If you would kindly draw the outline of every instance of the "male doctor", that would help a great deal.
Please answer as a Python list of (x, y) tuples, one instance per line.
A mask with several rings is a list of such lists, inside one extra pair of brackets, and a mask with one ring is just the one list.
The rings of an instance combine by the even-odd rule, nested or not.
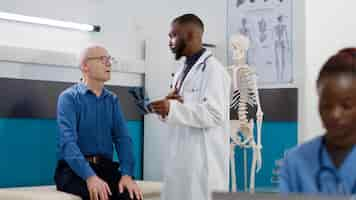
[(230, 92), (230, 79), (226, 70), (218, 60), (206, 49), (202, 45), (202, 39), (204, 26), (200, 18), (192, 14), (185, 14), (174, 19), (171, 25), (171, 30), (169, 34), (169, 46), (175, 55), (176, 60), (186, 57), (184, 63), (178, 70), (174, 77), (171, 93), (166, 98), (156, 101), (151, 104), (151, 108), (169, 125), (170, 129), (168, 138), (170, 143), (167, 155), (164, 173), (164, 184), (162, 194), (162, 200), (207, 200), (211, 199), (211, 192), (216, 191), (227, 191), (229, 183), (229, 114)]

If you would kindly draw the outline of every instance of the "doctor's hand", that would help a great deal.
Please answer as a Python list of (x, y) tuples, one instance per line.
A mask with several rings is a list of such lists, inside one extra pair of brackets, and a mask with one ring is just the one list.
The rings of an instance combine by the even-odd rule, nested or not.
[(177, 90), (173, 90), (173, 91), (169, 93), (166, 97), (166, 99), (170, 100), (168, 99), (173, 99), (178, 101), (182, 103), (183, 103), (183, 97), (179, 95)]
[(183, 103), (184, 102), (183, 97), (177, 94), (171, 93), (169, 94), (165, 97), (165, 99), (170, 100), (171, 99), (172, 100), (176, 100), (180, 102), (181, 103)]
[(129, 193), (130, 199), (143, 200), (143, 194), (139, 187), (138, 186), (135, 181), (134, 182), (130, 176), (122, 176), (120, 180), (118, 185), (119, 189), (119, 193), (123, 193), (125, 188), (127, 189)]
[(170, 107), (170, 104), (168, 99), (166, 98), (164, 99), (155, 101), (150, 104), (150, 106), (152, 109), (154, 113), (158, 114), (163, 118), (164, 118), (168, 115)]

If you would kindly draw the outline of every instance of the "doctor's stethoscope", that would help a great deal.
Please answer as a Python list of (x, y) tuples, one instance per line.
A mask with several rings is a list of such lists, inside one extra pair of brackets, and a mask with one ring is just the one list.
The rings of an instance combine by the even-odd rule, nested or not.
[[(328, 167), (324, 165), (323, 164), (322, 156), (325, 143), (325, 139), (323, 137), (318, 151), (318, 163), (320, 167), (315, 176), (316, 185), (317, 185), (318, 192), (322, 192), (322, 186), (321, 182), (323, 173), (325, 175), (326, 173), (332, 175), (333, 178), (338, 187), (337, 190), (339, 192), (344, 194), (346, 193), (345, 188), (342, 187), (342, 184), (340, 179), (333, 168)], [(356, 194), (356, 182), (352, 185), (351, 194)]]
[[(178, 93), (179, 93), (183, 85), (183, 83), (185, 79), (188, 75), (192, 69), (186, 74), (184, 74), (184, 67), (180, 74), (175, 83), (174, 88), (177, 92)], [(206, 68), (207, 61), (211, 56), (212, 58), (212, 54), (210, 54), (201, 62), (200, 62), (196, 68), (199, 69), (201, 66), (202, 68), (202, 72), (204, 72)], [(172, 85), (171, 83), (170, 88), (173, 89), (173, 84)], [(173, 72), (172, 77), (174, 79), (174, 74)], [(174, 80), (172, 80), (172, 84), (173, 82)]]

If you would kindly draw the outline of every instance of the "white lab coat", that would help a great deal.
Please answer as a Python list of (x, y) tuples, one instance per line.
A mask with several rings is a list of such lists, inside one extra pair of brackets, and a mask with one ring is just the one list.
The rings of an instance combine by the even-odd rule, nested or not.
[[(183, 104), (175, 100), (170, 100), (170, 110), (168, 115), (164, 120), (169, 126), (168, 140), (169, 142), (167, 154), (165, 160), (164, 181), (162, 195), (162, 200), (210, 200), (212, 191), (228, 191), (229, 181), (229, 137), (230, 133), (229, 128), (229, 115), (230, 93), (231, 82), (230, 77), (226, 70), (218, 60), (207, 50), (199, 59), (188, 74), (181, 88), (180, 93), (184, 100)], [(177, 73), (175, 74), (172, 85), (174, 86), (179, 78), (184, 66), (181, 66)], [(203, 64), (205, 59), (206, 66)]]

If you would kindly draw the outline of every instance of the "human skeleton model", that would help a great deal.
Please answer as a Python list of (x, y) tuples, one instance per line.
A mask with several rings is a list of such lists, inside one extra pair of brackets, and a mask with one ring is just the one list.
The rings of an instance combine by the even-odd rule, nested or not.
[[(250, 191), (254, 191), (255, 183), (255, 172), (260, 170), (262, 164), (261, 149), (261, 131), (263, 116), (260, 104), (256, 80), (257, 79), (255, 71), (246, 64), (246, 52), (249, 47), (249, 42), (248, 38), (240, 34), (232, 36), (230, 43), (232, 47), (233, 53), (232, 57), (235, 64), (229, 68), (232, 75), (233, 85), (233, 91), (231, 107), (233, 111), (237, 112), (238, 116), (238, 120), (231, 120), (231, 158), (232, 190), (236, 191), (235, 159), (234, 150), (237, 145), (244, 149), (244, 157), (245, 191), (247, 188), (247, 166), (246, 155), (247, 157), (246, 149), (251, 148), (253, 153), (250, 176)], [(256, 119), (257, 125), (257, 143), (256, 143), (253, 132), (254, 123), (254, 119)], [(257, 108), (257, 113), (249, 113), (248, 106)], [(248, 116), (252, 116), (250, 120)]]

